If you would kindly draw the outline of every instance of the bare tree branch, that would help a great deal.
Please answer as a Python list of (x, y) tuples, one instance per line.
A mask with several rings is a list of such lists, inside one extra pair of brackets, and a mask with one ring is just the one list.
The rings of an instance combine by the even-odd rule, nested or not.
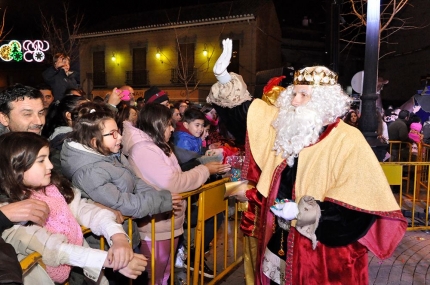
[(7, 8), (5, 8), (3, 12), (3, 13), (0, 26), (0, 42), (4, 40), (6, 36), (10, 33), (11, 30), (10, 30), (6, 32), (5, 31), (5, 26), (6, 14)]
[[(340, 30), (341, 39), (339, 39), (347, 45), (341, 50), (343, 51), (355, 44), (365, 44), (365, 38), (367, 22), (367, 0), (343, 0), (343, 8), (344, 12), (340, 14), (345, 20)], [(401, 30), (420, 29), (428, 26), (430, 24), (412, 25), (412, 18), (404, 18), (398, 17), (398, 13), (407, 7), (414, 7), (410, 4), (410, 0), (389, 0), (381, 2), (380, 23), (380, 27), (379, 31), (380, 35), (380, 43), (390, 44), (389, 40), (392, 35)], [(393, 52), (389, 51), (381, 57), (386, 56)]]
[[(186, 99), (189, 99), (189, 94), (198, 89), (201, 79), (197, 76), (204, 73), (209, 72), (210, 63), (215, 49), (213, 46), (208, 53), (207, 60), (197, 66), (194, 58), (195, 54), (195, 50), (191, 51), (186, 51), (189, 47), (185, 41), (184, 46), (181, 42), (181, 34), (179, 33), (179, 29), (174, 29), (176, 43), (174, 50), (174, 54), (177, 54), (178, 58), (176, 62), (174, 62), (162, 53), (167, 62), (166, 63), (175, 71), (178, 78), (181, 83), (184, 84), (185, 89), (185, 93)], [(181, 12), (181, 8), (179, 8), (179, 12), (176, 20), (178, 23), (180, 18)], [(184, 38), (186, 38), (188, 29), (183, 31)], [(166, 12), (167, 17), (170, 22), (170, 20)], [(193, 64), (193, 67), (188, 65)]]
[(83, 14), (77, 13), (71, 17), (71, 15), (69, 2), (63, 2), (63, 11), (62, 16), (58, 17), (57, 15), (47, 15), (45, 11), (41, 8), (39, 8), (41, 17), (42, 29), (42, 38), (50, 43), (50, 49), (49, 51), (52, 56), (57, 53), (61, 52), (70, 56), (72, 62), (77, 60), (77, 56), (79, 51), (79, 41), (76, 37), (79, 31), (84, 18)]

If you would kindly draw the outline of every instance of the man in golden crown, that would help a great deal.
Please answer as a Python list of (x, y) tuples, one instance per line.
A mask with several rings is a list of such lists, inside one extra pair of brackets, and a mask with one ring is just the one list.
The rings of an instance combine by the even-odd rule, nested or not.
[[(381, 259), (389, 258), (404, 235), (407, 224), (392, 193), (382, 169), (375, 155), (359, 130), (346, 124), (339, 118), (348, 111), (351, 101), (337, 82), (337, 74), (323, 66), (314, 66), (295, 71), (293, 84), (271, 95), (272, 88), (265, 88), (265, 100), (253, 99), (247, 110), (245, 156), (245, 161), (242, 171), (243, 181), (235, 182), (232, 193), (239, 199), (248, 201), (247, 210), (242, 214), (241, 228), (245, 236), (245, 269), (247, 284), (319, 284), (368, 284), (368, 263), (367, 254), (369, 250)], [(208, 97), (208, 101), (221, 97), (230, 98), (221, 87), (232, 83), (226, 80), (222, 68), (227, 67), (231, 50), (231, 39), (223, 40), (224, 49), (213, 70), (218, 80)], [(267, 100), (267, 96), (276, 96), (277, 100)]]

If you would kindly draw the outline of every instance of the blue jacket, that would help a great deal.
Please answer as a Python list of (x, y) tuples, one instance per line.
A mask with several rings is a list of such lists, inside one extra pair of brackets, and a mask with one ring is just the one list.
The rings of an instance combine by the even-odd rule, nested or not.
[(201, 154), (202, 150), (202, 141), (200, 137), (196, 137), (189, 133), (187, 129), (182, 126), (183, 125), (179, 123), (177, 126), (177, 130), (173, 133), (173, 141), (175, 146), (191, 151)]

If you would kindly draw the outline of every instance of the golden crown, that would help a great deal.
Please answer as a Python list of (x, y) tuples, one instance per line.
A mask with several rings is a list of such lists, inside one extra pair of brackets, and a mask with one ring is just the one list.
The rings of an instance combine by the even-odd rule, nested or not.
[(325, 67), (321, 66), (315, 66), (313, 67), (309, 67), (298, 70), (294, 73), (294, 77), (293, 84), (296, 85), (333, 85), (337, 84), (338, 75), (334, 72)]

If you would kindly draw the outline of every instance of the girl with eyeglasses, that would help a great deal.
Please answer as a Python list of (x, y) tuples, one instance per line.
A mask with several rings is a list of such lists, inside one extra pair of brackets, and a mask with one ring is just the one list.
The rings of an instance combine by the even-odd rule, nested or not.
[[(142, 218), (146, 216), (166, 212), (170, 212), (174, 209), (179, 208), (181, 204), (181, 195), (173, 194), (166, 190), (158, 191), (153, 187), (136, 176), (124, 155), (120, 154), (122, 137), (114, 118), (114, 115), (106, 105), (88, 102), (79, 106), (71, 113), (74, 123), (72, 133), (64, 143), (61, 153), (62, 172), (77, 188), (81, 189), (83, 197), (90, 198), (101, 205), (110, 209), (116, 213), (118, 222), (124, 222), (124, 216), (130, 216), (134, 218)], [(137, 225), (133, 222), (134, 230), (133, 239), (133, 248), (138, 248), (140, 239), (137, 229)], [(126, 228), (127, 221), (123, 224)]]

